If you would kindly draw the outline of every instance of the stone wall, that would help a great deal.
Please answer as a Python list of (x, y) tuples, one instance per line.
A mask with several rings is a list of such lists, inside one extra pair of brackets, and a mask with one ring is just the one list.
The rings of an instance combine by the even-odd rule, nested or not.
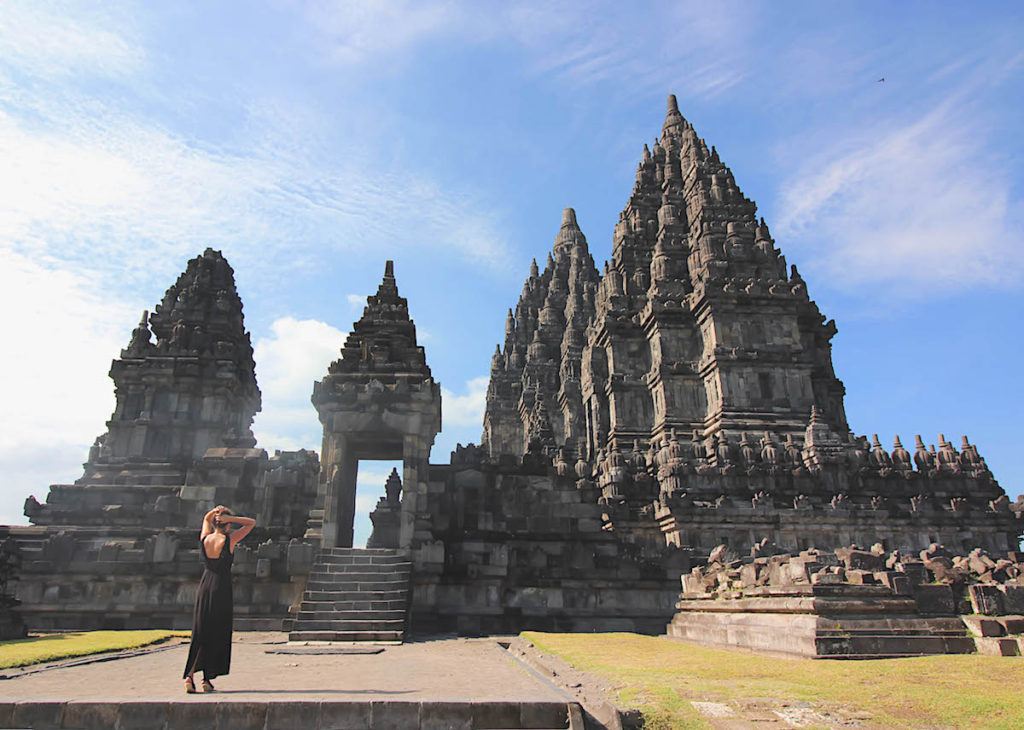
[(279, 629), (291, 606), (300, 597), (316, 545), (300, 540), (315, 496), (319, 462), (314, 452), (278, 452), (270, 459), (262, 449), (212, 449), (189, 470), (182, 485), (53, 485), (44, 504), (30, 498), (25, 505), (34, 526), (8, 528), (24, 559), (17, 589), (26, 623), (34, 630), (101, 628), (188, 628), (191, 624), (194, 595), (202, 569), (198, 541), (203, 515), (216, 504), (228, 504), (238, 513), (257, 516), (258, 528), (236, 549), (234, 573), (245, 578), (236, 581), (235, 604), (239, 627)]
[[(54, 531), (37, 527), (11, 527), (10, 532), (22, 547), (23, 568), (18, 590), (26, 623), (34, 630), (79, 629), (190, 628), (195, 594), (203, 568), (196, 528), (152, 530), (105, 528)], [(252, 543), (237, 546), (234, 559), (236, 628), (279, 630), (290, 606), (299, 600), (315, 549), (294, 539), (289, 542), (267, 540), (259, 544), (260, 531), (251, 536)]]
[(0, 640), (16, 639), (25, 636), (27, 630), (18, 608), (20, 601), (14, 596), (14, 586), (21, 568), (22, 558), (17, 542), (11, 538), (6, 528), (0, 527)]
[(534, 463), (483, 463), (471, 457), (463, 461), (455, 454), (452, 466), (431, 466), (428, 494), (417, 517), (432, 537), (414, 547), (412, 625), (415, 632), (457, 631), (464, 634), (513, 633), (523, 630), (582, 631), (617, 630), (657, 633), (671, 614), (679, 574), (687, 565), (684, 553), (668, 547), (646, 553), (637, 546), (625, 544), (603, 528), (595, 490), (578, 488), (575, 474), (557, 474), (542, 457)]

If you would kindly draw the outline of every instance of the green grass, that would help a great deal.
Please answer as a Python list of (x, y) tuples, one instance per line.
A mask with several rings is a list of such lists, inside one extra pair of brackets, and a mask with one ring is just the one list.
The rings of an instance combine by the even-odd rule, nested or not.
[(551, 634), (526, 632), (522, 635), (544, 653), (556, 655), (580, 670), (600, 677), (616, 687), (621, 705), (643, 710), (649, 728), (696, 728), (708, 726), (690, 704), (691, 700), (725, 702), (747, 699), (812, 702), (817, 707), (865, 713), (867, 727), (947, 727), (1024, 728), (1024, 659), (968, 655), (953, 655), (900, 659), (866, 660), (820, 660), (770, 657), (737, 650), (718, 649), (661, 638), (628, 634)]
[(132, 631), (98, 631), (50, 635), (5, 641), (0, 642), (0, 669), (28, 666), (34, 664), (113, 651), (133, 649), (161, 642), (176, 636), (188, 636), (187, 633), (164, 630), (136, 630)]

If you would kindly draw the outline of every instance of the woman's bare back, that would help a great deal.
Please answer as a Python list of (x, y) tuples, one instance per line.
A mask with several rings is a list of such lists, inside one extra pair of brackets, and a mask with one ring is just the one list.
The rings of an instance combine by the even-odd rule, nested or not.
[(223, 534), (218, 532), (214, 532), (203, 539), (204, 550), (207, 556), (211, 559), (216, 559), (220, 557), (226, 545), (230, 551), (229, 538)]

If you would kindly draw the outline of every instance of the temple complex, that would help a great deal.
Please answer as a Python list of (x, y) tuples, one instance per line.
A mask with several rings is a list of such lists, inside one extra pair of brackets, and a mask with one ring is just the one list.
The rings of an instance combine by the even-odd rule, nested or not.
[[(52, 485), (45, 502), (25, 502), (32, 526), (0, 528), (18, 554), (20, 615), (31, 628), (188, 627), (199, 564), (196, 536), (202, 513), (220, 502), (257, 517), (258, 528), (236, 554), (238, 626), (290, 630), (291, 640), (402, 640), (410, 632), (509, 633), (526, 629), (667, 632), (677, 637), (758, 646), (800, 624), (800, 654), (886, 656), (976, 650), (961, 614), (1004, 616), (1022, 607), (1021, 505), (1011, 502), (968, 437), (953, 441), (870, 437), (851, 432), (830, 348), (837, 326), (820, 312), (795, 266), (790, 267), (716, 150), (701, 139), (671, 97), (660, 137), (641, 153), (635, 184), (614, 231), (610, 260), (599, 271), (571, 207), (565, 210), (543, 270), (534, 262), (492, 360), (481, 445), (458, 446), (446, 464), (430, 464), (430, 451), (442, 424), (442, 399), (391, 262), (336, 359), (312, 388), (312, 403), (323, 429), (322, 451), (268, 452), (258, 448), (249, 426), (261, 403), (252, 351), (230, 265), (210, 248), (193, 260), (111, 366), (117, 406), (75, 485)], [(371, 516), (373, 531), (366, 550), (352, 545), (359, 461), (400, 460)]]

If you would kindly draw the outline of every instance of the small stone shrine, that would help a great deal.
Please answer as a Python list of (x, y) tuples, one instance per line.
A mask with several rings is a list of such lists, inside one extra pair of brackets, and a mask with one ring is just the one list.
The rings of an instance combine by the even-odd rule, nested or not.
[[(197, 534), (202, 514), (218, 502), (257, 516), (257, 532), (236, 554), (236, 627), (290, 629), (294, 638), (401, 640), (408, 632), (508, 633), (526, 630), (665, 632), (689, 639), (814, 656), (883, 656), (972, 651), (1013, 652), (1021, 626), (1021, 503), (1011, 503), (971, 441), (884, 440), (851, 432), (830, 348), (837, 326), (822, 314), (714, 147), (708, 147), (670, 99), (660, 138), (642, 152), (632, 192), (615, 228), (610, 259), (599, 272), (572, 209), (566, 209), (543, 271), (535, 261), (492, 359), (481, 445), (458, 446), (447, 464), (428, 463), (441, 422), (442, 398), (389, 260), (379, 288), (311, 397), (324, 431), (321, 452), (267, 452), (257, 447), (249, 426), (261, 404), (252, 349), (230, 265), (210, 248), (188, 266), (111, 366), (117, 406), (75, 485), (52, 485), (45, 502), (25, 501), (32, 526), (6, 528), (23, 560), (17, 592), (25, 622), (33, 629), (188, 626), (199, 565)], [(359, 460), (401, 460), (373, 514), (368, 550), (352, 547)]]

